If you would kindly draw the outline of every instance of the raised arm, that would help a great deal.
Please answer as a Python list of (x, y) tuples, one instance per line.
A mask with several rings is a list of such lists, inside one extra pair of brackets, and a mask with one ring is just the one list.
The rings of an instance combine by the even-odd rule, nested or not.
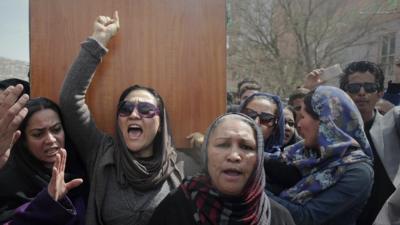
[(103, 139), (104, 135), (96, 126), (85, 100), (87, 90), (90, 84), (96, 69), (101, 60), (102, 56), (106, 54), (107, 50), (105, 47), (110, 40), (117, 32), (119, 28), (119, 23), (118, 12), (115, 12), (113, 18), (103, 16), (99, 16), (94, 23), (94, 30), (92, 36), (81, 44), (81, 49), (78, 56), (70, 68), (63, 83), (60, 95), (60, 106), (62, 110), (65, 121), (65, 127), (72, 139), (77, 145), (77, 149), (87, 168), (91, 167), (92, 163), (96, 156), (97, 150), (100, 143)]

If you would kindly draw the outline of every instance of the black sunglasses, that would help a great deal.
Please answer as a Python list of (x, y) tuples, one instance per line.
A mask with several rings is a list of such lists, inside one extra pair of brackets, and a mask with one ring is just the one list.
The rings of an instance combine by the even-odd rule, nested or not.
[(346, 87), (346, 91), (352, 94), (356, 94), (360, 92), (362, 86), (364, 88), (365, 92), (369, 93), (373, 93), (377, 91), (378, 89), (378, 87), (376, 83), (369, 83), (365, 82), (367, 83), (355, 83), (347, 84)]
[(261, 124), (270, 127), (271, 127), (275, 126), (276, 122), (276, 117), (273, 115), (269, 113), (261, 112), (262, 113), (257, 113), (256, 111), (246, 108), (242, 110), (242, 113), (246, 114), (246, 115), (255, 120), (258, 116), (260, 123)]
[(150, 103), (146, 102), (139, 102), (123, 101), (119, 104), (118, 111), (118, 115), (122, 117), (126, 117), (131, 115), (136, 107), (137, 111), (142, 118), (151, 118), (159, 114), (160, 111), (158, 107)]
[(294, 127), (295, 126), (295, 122), (293, 121), (289, 121), (285, 120), (285, 124), (286, 124), (290, 127)]

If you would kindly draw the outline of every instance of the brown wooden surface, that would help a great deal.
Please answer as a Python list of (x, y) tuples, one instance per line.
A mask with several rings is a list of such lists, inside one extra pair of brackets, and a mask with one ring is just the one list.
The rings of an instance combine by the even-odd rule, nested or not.
[(166, 104), (176, 145), (181, 148), (189, 146), (184, 136), (194, 131), (204, 131), (217, 115), (225, 111), (226, 76), (225, 71), (226, 59), (225, 0), (67, 0), (30, 0), (30, 55), (32, 96), (45, 96), (57, 101), (63, 79), (70, 65), (79, 51), (81, 42), (92, 33), (92, 23), (98, 15), (111, 15), (114, 10), (119, 10), (121, 29), (109, 45), (109, 51), (97, 71), (88, 93), (87, 99), (98, 126), (107, 132), (112, 133), (114, 129), (116, 105), (120, 94), (127, 87), (133, 84), (139, 84), (155, 88), (162, 96)]

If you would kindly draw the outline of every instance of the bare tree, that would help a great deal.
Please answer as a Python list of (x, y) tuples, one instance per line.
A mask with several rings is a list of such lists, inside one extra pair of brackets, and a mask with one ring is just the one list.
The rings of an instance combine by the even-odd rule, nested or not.
[(368, 8), (369, 12), (379, 11), (379, 1), (317, 0), (230, 0), (235, 12), (231, 15), (233, 21), (228, 27), (228, 33), (235, 41), (230, 44), (228, 59), (229, 65), (228, 69), (231, 74), (236, 72), (243, 76), (255, 76), (263, 85), (265, 90), (285, 97), (297, 86), (302, 83), (305, 74), (316, 68), (328, 66), (336, 62), (341, 52), (347, 48), (357, 45), (360, 40), (371, 32), (371, 25), (376, 13), (361, 13), (362, 10)]

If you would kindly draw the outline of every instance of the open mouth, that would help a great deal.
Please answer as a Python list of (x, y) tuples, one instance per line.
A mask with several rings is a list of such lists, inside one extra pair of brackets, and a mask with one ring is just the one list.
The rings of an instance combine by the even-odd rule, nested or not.
[(135, 125), (130, 125), (128, 128), (128, 132), (129, 138), (133, 139), (137, 139), (138, 138), (142, 135), (143, 131), (142, 127), (138, 126), (140, 125), (133, 124)]
[(227, 170), (223, 170), (223, 173), (227, 175), (228, 176), (232, 177), (236, 177), (242, 175), (242, 172), (240, 170), (234, 169), (225, 169)]
[(44, 151), (45, 155), (49, 156), (50, 157), (56, 155), (60, 150), (60, 148), (58, 147), (54, 147), (47, 149)]

